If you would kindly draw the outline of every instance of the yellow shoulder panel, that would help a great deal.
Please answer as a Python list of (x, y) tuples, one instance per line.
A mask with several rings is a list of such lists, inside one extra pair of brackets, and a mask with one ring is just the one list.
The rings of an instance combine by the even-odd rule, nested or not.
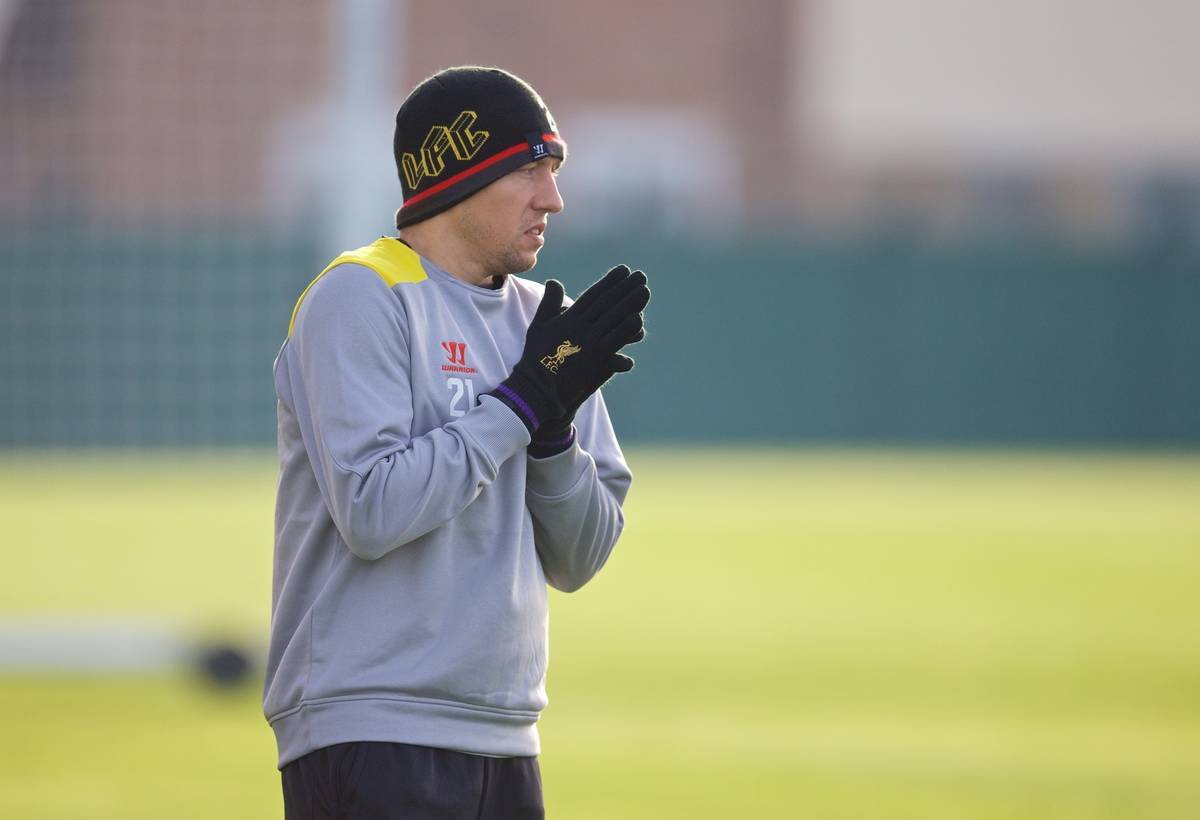
[(296, 303), (289, 323), (288, 338), (292, 335), (297, 315), (304, 298), (316, 282), (332, 269), (343, 264), (358, 264), (372, 269), (390, 288), (401, 282), (412, 283), (419, 282), (427, 278), (418, 254), (397, 239), (389, 237), (382, 237), (371, 244), (352, 251), (344, 252), (336, 258), (304, 289)]

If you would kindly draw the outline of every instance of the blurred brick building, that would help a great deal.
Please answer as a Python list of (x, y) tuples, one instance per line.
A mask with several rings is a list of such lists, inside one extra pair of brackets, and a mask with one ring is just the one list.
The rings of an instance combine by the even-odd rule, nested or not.
[[(321, 194), (301, 183), (322, 147), (295, 151), (337, 115), (339, 64), (346, 33), (339, 3), (236, 0), (86, 3), (73, 0), (4, 1), (0, 27), (0, 156), (8, 178), (0, 190), (0, 206), (11, 215), (47, 209), (107, 220), (251, 216), (270, 208), (304, 208), (287, 198)], [(362, 122), (336, 121), (328, 138), (335, 143), (348, 129), (368, 132), (381, 164), (377, 168), (399, 195), (388, 153), (394, 110), (413, 83), (444, 66), (469, 62), (504, 66), (532, 81), (550, 103), (593, 189), (640, 190), (648, 207), (693, 207), (697, 194), (717, 219), (741, 219), (743, 203), (764, 214), (787, 207), (794, 195), (796, 166), (791, 59), (799, 26), (799, 5), (781, 0), (755, 2), (753, 11), (717, 0), (677, 3), (616, 2), (542, 5), (454, 0), (411, 0), (405, 3), (366, 3), (365, 14), (377, 14), (388, 28), (386, 56), (374, 63), (386, 77), (386, 107)], [(602, 161), (584, 148), (602, 150)]]
[(304, 4), (277, 0), (105, 0), (0, 0), (0, 218), (12, 223), (74, 219), (127, 225), (165, 220), (266, 220), (281, 224), (326, 224), (362, 204), (349, 222), (392, 209), (400, 197), (390, 156), (391, 117), (410, 86), (440, 67), (467, 62), (502, 65), (531, 80), (550, 103), (574, 152), (563, 185), (569, 208), (559, 224), (580, 234), (632, 228), (721, 234), (733, 229), (807, 226), (837, 231), (879, 224), (918, 234), (979, 230), (1023, 234), (1053, 227), (1093, 234), (1117, 233), (1144, 223), (1188, 236), (1200, 235), (1200, 106), (1186, 79), (1200, 71), (1188, 34), (1200, 26), (1200, 5), (1160, 0), (1133, 7), (1068, 0), (1003, 4), (922, 0), (919, 14), (885, 0), (721, 0), (531, 4), (474, 0), (318, 0)]

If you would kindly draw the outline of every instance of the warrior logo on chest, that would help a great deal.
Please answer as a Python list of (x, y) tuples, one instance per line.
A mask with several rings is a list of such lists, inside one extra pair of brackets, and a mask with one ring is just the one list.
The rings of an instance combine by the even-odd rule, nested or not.
[(441, 371), (464, 373), (477, 373), (476, 368), (467, 365), (467, 346), (465, 342), (459, 341), (442, 341), (441, 346), (446, 354), (447, 362), (441, 365)]

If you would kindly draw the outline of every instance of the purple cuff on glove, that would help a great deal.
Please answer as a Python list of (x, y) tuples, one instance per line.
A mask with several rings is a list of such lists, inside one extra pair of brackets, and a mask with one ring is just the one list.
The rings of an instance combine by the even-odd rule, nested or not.
[(576, 440), (576, 430), (573, 423), (563, 436), (547, 440), (536, 438), (530, 444), (527, 451), (531, 457), (537, 459), (548, 458), (563, 452), (570, 448)]

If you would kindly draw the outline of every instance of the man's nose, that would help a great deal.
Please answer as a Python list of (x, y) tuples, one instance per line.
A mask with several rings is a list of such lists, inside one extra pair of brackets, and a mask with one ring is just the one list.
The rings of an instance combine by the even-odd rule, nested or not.
[(539, 175), (539, 183), (535, 195), (534, 206), (536, 210), (552, 213), (557, 213), (563, 211), (564, 203), (559, 191), (555, 175), (548, 170)]

